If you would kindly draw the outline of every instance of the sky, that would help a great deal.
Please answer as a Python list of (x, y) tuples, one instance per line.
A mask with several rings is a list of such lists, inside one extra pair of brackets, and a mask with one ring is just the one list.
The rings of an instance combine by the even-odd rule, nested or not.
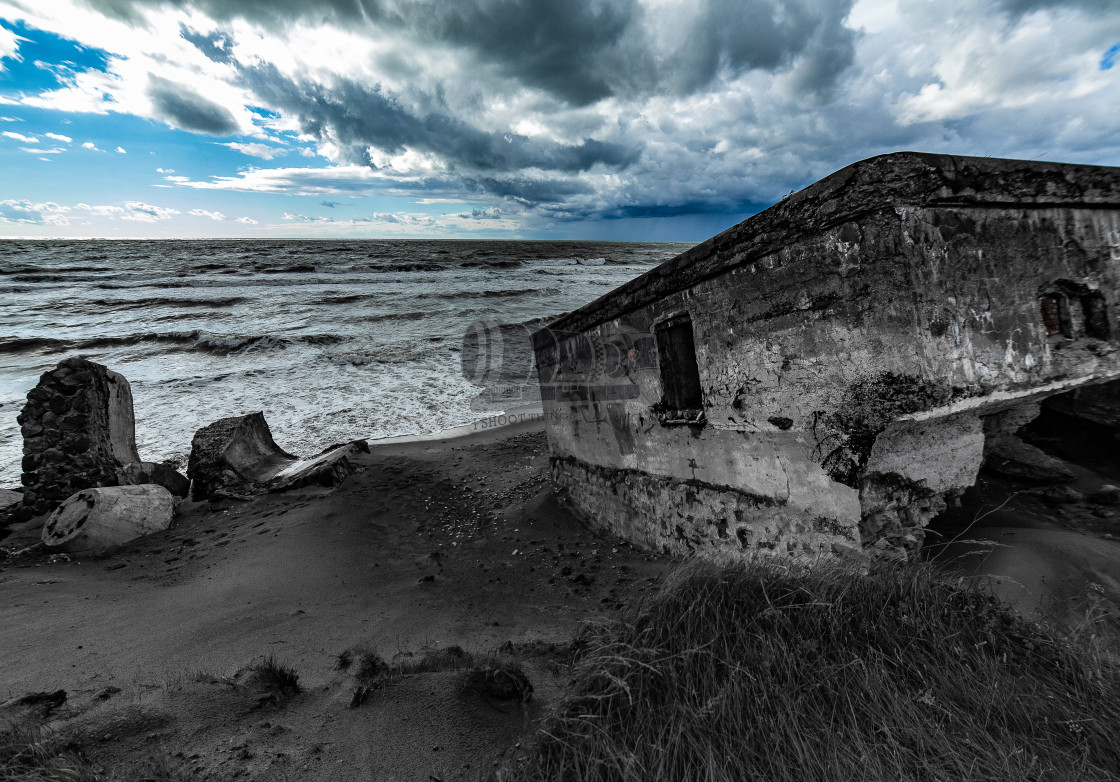
[(898, 149), (1120, 166), (1120, 0), (123, 0), (0, 0), (0, 237), (323, 237), (546, 238), (700, 241), (852, 162)]

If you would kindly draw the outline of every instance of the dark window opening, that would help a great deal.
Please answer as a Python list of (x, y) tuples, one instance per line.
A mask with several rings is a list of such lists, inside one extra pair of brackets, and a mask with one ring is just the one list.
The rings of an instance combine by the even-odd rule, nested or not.
[(1041, 317), (1048, 337), (1061, 336), (1068, 338), (1072, 338), (1072, 325), (1070, 320), (1065, 295), (1056, 293), (1042, 296), (1040, 300)]
[(1097, 339), (1106, 340), (1110, 338), (1110, 329), (1105, 298), (1100, 292), (1094, 291), (1080, 297), (1083, 310), (1085, 332), (1088, 337)]
[(702, 408), (703, 401), (691, 320), (687, 315), (658, 324), (655, 331), (663, 392), (662, 404), (670, 410), (697, 410)]

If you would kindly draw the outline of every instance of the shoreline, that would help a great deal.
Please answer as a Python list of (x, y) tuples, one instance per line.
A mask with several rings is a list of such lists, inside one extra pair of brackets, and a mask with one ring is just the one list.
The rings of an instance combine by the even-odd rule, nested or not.
[(484, 432), (491, 432), (523, 424), (528, 425), (537, 422), (543, 422), (545, 418), (542, 405), (536, 404), (512, 409), (502, 413), (477, 419), (472, 422), (451, 427), (431, 433), (414, 435), (395, 435), (378, 438), (367, 438), (367, 442), (371, 448), (376, 446), (443, 441), (461, 438)]

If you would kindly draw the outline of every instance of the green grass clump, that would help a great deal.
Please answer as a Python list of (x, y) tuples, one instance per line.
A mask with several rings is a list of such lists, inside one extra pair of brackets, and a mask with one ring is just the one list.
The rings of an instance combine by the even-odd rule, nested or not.
[(661, 590), (621, 620), (591, 629), (566, 697), (543, 723), (524, 760), (499, 771), (500, 780), (765, 780), (769, 782), (817, 780), (1120, 780), (1120, 669), (1114, 656), (1023, 620), (989, 595), (939, 575), (928, 565), (879, 563), (870, 566), (829, 562), (808, 566), (774, 560), (742, 565), (691, 564), (680, 568)]

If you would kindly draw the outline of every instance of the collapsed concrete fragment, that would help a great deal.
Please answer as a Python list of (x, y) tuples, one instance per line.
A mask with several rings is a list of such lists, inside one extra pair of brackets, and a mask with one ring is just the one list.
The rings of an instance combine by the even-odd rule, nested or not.
[(50, 516), (42, 531), (42, 542), (48, 546), (71, 553), (98, 553), (142, 536), (170, 528), (174, 513), (174, 501), (171, 494), (161, 486), (153, 484), (86, 489), (71, 496)]
[(195, 501), (216, 497), (250, 495), (311, 485), (334, 486), (354, 472), (349, 458), (359, 452), (368, 452), (368, 446), (364, 440), (333, 446), (315, 457), (302, 459), (286, 452), (275, 443), (262, 411), (242, 416), (224, 418), (198, 430), (193, 438), (187, 473), (191, 483), (191, 494)]
[(1092, 425), (1099, 426), (1114, 433), (1120, 433), (1120, 380), (1096, 385), (1084, 386), (1067, 393), (1048, 398), (1045, 403), (1049, 408)]
[(50, 511), (77, 491), (85, 488), (137, 483), (140, 473), (140, 459), (136, 449), (132, 396), (128, 380), (104, 366), (81, 358), (68, 358), (59, 363), (56, 368), (42, 375), (37, 386), (27, 393), (27, 404), (17, 418), (23, 437), (22, 483), (24, 487), (21, 512), (26, 518)]
[[(1058, 470), (1012, 437), (1048, 396), (1120, 377), (1116, 302), (1120, 296), (1120, 169), (897, 152), (852, 164), (533, 334), (554, 477), (578, 512), (614, 531), (653, 547), (679, 553), (827, 552), (863, 545), (906, 555), (920, 547), (928, 521), (972, 484), (985, 458), (1004, 459), (1006, 469)], [(1088, 389), (1077, 400), (1080, 409), (1111, 415)]]
[(153, 483), (162, 486), (175, 496), (181, 498), (187, 497), (190, 491), (190, 483), (188, 479), (171, 466), (164, 463), (142, 462), (141, 466), (140, 483)]

